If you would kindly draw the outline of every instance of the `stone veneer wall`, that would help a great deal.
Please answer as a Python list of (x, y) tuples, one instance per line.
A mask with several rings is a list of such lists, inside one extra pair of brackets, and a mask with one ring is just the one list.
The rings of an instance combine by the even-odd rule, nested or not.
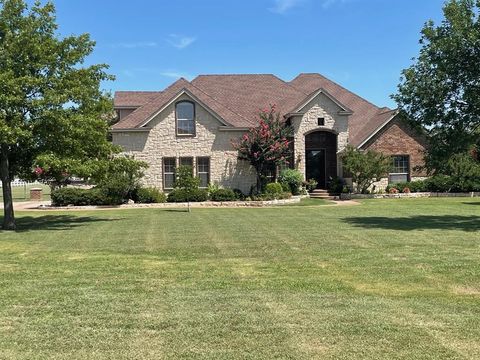
[[(171, 104), (147, 125), (153, 128), (148, 132), (127, 132), (113, 133), (113, 142), (123, 148), (124, 153), (132, 155), (139, 160), (145, 161), (149, 164), (144, 181), (145, 185), (163, 189), (163, 157), (194, 157), (194, 168), (196, 164), (196, 157), (210, 157), (210, 182), (218, 184), (225, 187), (238, 188), (247, 194), (256, 180), (255, 171), (247, 162), (237, 160), (237, 152), (232, 149), (231, 141), (242, 136), (244, 132), (234, 131), (218, 131), (218, 127), (223, 125), (212, 115), (200, 105), (196, 103), (196, 137), (182, 137), (176, 135), (175, 122), (175, 104)], [(184, 95), (177, 100), (192, 100), (188, 96)]]
[[(294, 143), (295, 167), (306, 176), (305, 157), (305, 135), (314, 131), (323, 130), (332, 131), (338, 134), (337, 141), (337, 153), (347, 147), (349, 134), (348, 131), (348, 116), (338, 114), (340, 107), (323, 94), (319, 94), (305, 106), (307, 110), (303, 116), (297, 116), (293, 118), (292, 123), (294, 130)], [(341, 161), (337, 154), (337, 174), (342, 177)], [(325, 119), (325, 126), (318, 126), (317, 119), (322, 117)]]

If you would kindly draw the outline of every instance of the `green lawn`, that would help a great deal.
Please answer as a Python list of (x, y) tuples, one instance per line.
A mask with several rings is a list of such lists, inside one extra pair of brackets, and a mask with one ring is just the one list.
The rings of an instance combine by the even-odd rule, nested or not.
[(193, 209), (191, 213), (172, 209), (151, 209), (72, 212), (17, 212), (20, 230), (16, 233), (0, 232), (0, 359), (381, 359), (480, 359), (480, 199), (406, 199), (365, 201), (359, 206), (322, 206), (222, 209)]
[[(50, 200), (50, 187), (48, 186), (43, 185), (39, 184), (30, 184), (26, 186), (12, 187), (12, 195), (15, 203), (16, 202), (29, 201), (30, 199), (30, 189), (33, 188), (42, 188), (43, 190), (43, 199), (46, 200)], [(0, 202), (4, 203), (3, 202), (3, 193), (1, 187), (0, 189)]]

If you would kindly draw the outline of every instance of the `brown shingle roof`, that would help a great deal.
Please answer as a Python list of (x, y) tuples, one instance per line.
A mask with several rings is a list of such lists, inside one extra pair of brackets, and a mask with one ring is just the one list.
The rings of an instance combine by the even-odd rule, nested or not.
[(350, 143), (355, 146), (359, 145), (390, 118), (395, 112), (387, 108), (380, 108), (323, 76), (319, 74), (301, 74), (288, 83), (271, 74), (250, 74), (248, 75), (202, 75), (189, 82), (182, 78), (177, 81), (161, 92), (117, 92), (114, 99), (116, 107), (129, 106), (141, 106), (112, 127), (115, 129), (128, 129), (141, 127), (166, 105), (183, 91), (187, 91), (201, 102), (228, 125), (239, 127), (250, 127), (255, 125), (259, 110), (264, 108), (270, 104), (276, 104), (279, 112), (283, 115), (293, 110), (316, 91), (322, 89), (347, 108), (354, 112), (349, 118)]
[(161, 92), (159, 91), (116, 91), (114, 97), (114, 103), (116, 107), (139, 107), (156, 98)]
[(246, 75), (203, 75), (199, 76), (192, 81), (193, 84), (230, 109), (240, 114), (243, 118), (247, 119), (251, 122), (258, 118), (259, 110), (263, 109), (271, 104), (275, 104), (282, 115), (288, 112), (296, 105), (307, 97), (307, 94), (271, 74), (248, 74)]
[(208, 107), (215, 114), (229, 125), (238, 127), (251, 126), (255, 123), (243, 118), (238, 113), (234, 112), (208, 95), (203, 91), (199, 89), (183, 78), (178, 80), (163, 91), (151, 101), (140, 107), (117, 123), (111, 128), (116, 129), (127, 129), (138, 128), (142, 126), (149, 120), (161, 109), (171, 101), (183, 91), (187, 91)]

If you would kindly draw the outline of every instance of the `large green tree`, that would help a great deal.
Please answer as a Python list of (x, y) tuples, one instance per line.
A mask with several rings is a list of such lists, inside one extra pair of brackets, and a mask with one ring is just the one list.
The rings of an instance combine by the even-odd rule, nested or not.
[(480, 0), (448, 0), (443, 7), (444, 19), (438, 26), (432, 21), (427, 22), (422, 30), (420, 54), (411, 67), (404, 70), (397, 94), (393, 96), (400, 108), (415, 122), (428, 131), (430, 144), (426, 158), (426, 168), (432, 172), (445, 172), (448, 159), (455, 153), (465, 153), (473, 147), (479, 145), (480, 109), (480, 24), (479, 17)]
[(103, 64), (88, 66), (84, 66), (84, 60), (93, 51), (94, 43), (87, 34), (76, 36), (60, 37), (57, 33), (54, 5), (49, 2), (42, 6), (38, 1), (30, 7), (22, 0), (0, 0), (0, 176), (2, 183), (4, 203), (3, 228), (8, 230), (15, 229), (15, 225), (11, 189), (11, 181), (16, 176), (27, 178), (32, 175), (36, 162), (46, 160), (56, 164), (70, 164), (68, 172), (83, 171), (74, 164), (83, 166), (94, 159), (104, 158), (112, 152), (112, 146), (107, 140), (108, 123), (103, 116), (111, 110), (111, 100), (100, 89), (101, 81), (113, 79), (105, 71), (107, 66)]

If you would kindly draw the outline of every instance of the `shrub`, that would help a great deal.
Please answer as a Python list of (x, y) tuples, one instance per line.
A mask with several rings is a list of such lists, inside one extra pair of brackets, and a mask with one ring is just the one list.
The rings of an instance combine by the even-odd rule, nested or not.
[(308, 192), (311, 192), (316, 189), (318, 185), (318, 181), (314, 179), (309, 179), (308, 181), (304, 182), (305, 187)]
[(276, 196), (275, 195), (283, 193), (283, 189), (281, 184), (279, 183), (274, 182), (272, 183), (268, 183), (265, 188), (265, 193)]
[(52, 191), (51, 195), (52, 205), (57, 206), (67, 206), (72, 205), (76, 206), (99, 205), (109, 205), (108, 201), (105, 197), (101, 189), (96, 188), (90, 189), (72, 188), (64, 187)]
[(395, 194), (399, 193), (399, 190), (395, 187), (391, 187), (388, 191), (389, 194)]
[(328, 189), (330, 193), (337, 194), (341, 193), (345, 184), (345, 180), (339, 177), (333, 177), (329, 179)]
[(134, 193), (134, 197), (133, 199), (135, 202), (148, 204), (146, 203), (165, 203), (167, 198), (167, 196), (162, 192), (156, 188), (152, 187), (142, 187), (137, 189)]
[(405, 186), (402, 190), (402, 193), (411, 193), (411, 192), (410, 188), (406, 187)]
[(233, 189), (233, 191), (235, 194), (235, 198), (239, 200), (244, 200), (245, 198), (245, 194), (239, 189)]
[(412, 181), (408, 183), (407, 182), (409, 189), (410, 187), (411, 192), (424, 192), (425, 190), (425, 182), (421, 180), (416, 180), (418, 181)]
[(97, 188), (101, 189), (109, 204), (120, 204), (125, 202), (129, 199), (133, 197), (133, 192), (140, 187), (140, 181), (144, 174), (144, 169), (147, 168), (147, 164), (126, 156), (120, 156), (107, 161), (99, 161), (96, 165), (92, 179), (93, 183), (97, 185)]
[(177, 188), (168, 193), (167, 202), (202, 202), (208, 200), (208, 194), (207, 190), (203, 189), (188, 190)]
[(197, 190), (200, 184), (200, 179), (193, 176), (193, 167), (186, 165), (182, 165), (177, 168), (175, 174), (175, 181), (174, 188), (187, 190), (188, 191)]
[(349, 145), (343, 152), (342, 159), (344, 170), (351, 175), (356, 188), (356, 192), (362, 193), (366, 193), (368, 188), (374, 183), (378, 181), (388, 173), (392, 166), (391, 158), (383, 154), (371, 150), (365, 151), (360, 151)]
[(444, 175), (435, 175), (425, 180), (425, 187), (428, 191), (435, 192), (449, 192), (452, 186), (452, 182), (450, 176)]
[(300, 189), (303, 181), (303, 177), (302, 173), (297, 170), (291, 169), (285, 169), (283, 170), (282, 170), (279, 176), (279, 182), (282, 184), (288, 185), (289, 191), (290, 192), (294, 195), (298, 195), (300, 193)]
[(480, 163), (470, 154), (457, 154), (452, 156), (448, 162), (448, 168), (451, 179), (451, 189), (455, 192), (459, 192), (478, 191), (480, 188)]
[(237, 195), (235, 193), (232, 189), (219, 189), (209, 194), (212, 201), (234, 201), (237, 199)]

